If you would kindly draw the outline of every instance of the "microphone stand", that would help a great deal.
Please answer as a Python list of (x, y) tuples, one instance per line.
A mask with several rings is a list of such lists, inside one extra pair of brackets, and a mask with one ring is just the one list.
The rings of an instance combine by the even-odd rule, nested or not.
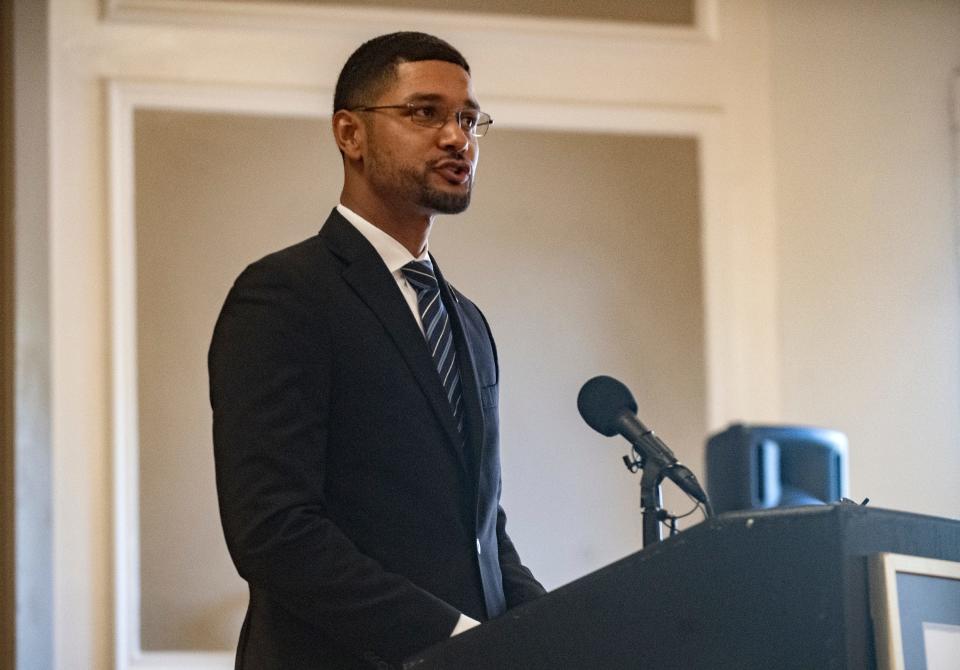
[(648, 547), (662, 540), (660, 521), (665, 517), (662, 507), (662, 495), (661, 486), (664, 476), (659, 465), (652, 462), (646, 462), (641, 456), (639, 466), (642, 470), (641, 483), (640, 481), (643, 538), (643, 547)]
[(647, 458), (634, 446), (633, 451), (636, 457), (624, 456), (623, 460), (628, 470), (634, 473), (642, 471), (640, 486), (641, 492), (642, 528), (642, 539), (643, 547), (650, 546), (662, 540), (661, 526), (660, 522), (669, 516), (662, 507), (662, 496), (661, 485), (665, 475), (661, 466)]

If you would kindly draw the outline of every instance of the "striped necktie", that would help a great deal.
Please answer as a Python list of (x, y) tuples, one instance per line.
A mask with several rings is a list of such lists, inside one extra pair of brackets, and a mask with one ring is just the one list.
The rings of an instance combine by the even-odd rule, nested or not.
[(432, 264), (428, 261), (410, 261), (402, 269), (404, 276), (417, 293), (417, 301), (426, 340), (455, 419), (459, 434), (463, 434), (462, 396), (459, 367), (456, 360), (456, 354), (449, 316), (441, 299), (438, 281), (433, 271)]

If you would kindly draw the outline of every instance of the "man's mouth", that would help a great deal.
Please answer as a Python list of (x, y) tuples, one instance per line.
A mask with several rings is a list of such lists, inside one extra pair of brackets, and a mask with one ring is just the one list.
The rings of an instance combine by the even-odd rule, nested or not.
[(444, 179), (453, 184), (463, 184), (469, 181), (471, 171), (471, 167), (468, 161), (452, 159), (446, 159), (436, 162), (431, 168), (440, 174)]

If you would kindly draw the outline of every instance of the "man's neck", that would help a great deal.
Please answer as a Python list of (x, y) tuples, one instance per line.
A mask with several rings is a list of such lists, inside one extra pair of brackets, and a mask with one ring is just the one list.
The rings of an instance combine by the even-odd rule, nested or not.
[(367, 203), (362, 199), (353, 198), (345, 189), (340, 198), (342, 204), (360, 216), (398, 241), (416, 258), (421, 255), (426, 247), (434, 216), (430, 214), (406, 212), (390, 207), (384, 203), (379, 202), (375, 204)]

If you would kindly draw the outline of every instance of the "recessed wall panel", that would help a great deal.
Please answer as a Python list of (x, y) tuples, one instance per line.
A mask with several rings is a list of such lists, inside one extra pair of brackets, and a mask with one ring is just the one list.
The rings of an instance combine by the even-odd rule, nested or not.
[(271, 251), (316, 233), (328, 204), (338, 195), (339, 159), (327, 138), (327, 122), (319, 120), (141, 111), (135, 117), (138, 357), (140, 442), (141, 606), (143, 648), (148, 650), (233, 648), (246, 604), (246, 588), (230, 562), (221, 531), (216, 502), (206, 364), (206, 354), (215, 321), (229, 287), (245, 265)]
[[(643, 416), (691, 465), (698, 466), (706, 423), (697, 154), (693, 139), (508, 130), (497, 126), (483, 139), (474, 202), (466, 214), (436, 220), (430, 244), (447, 277), (483, 309), (496, 336), (500, 358), (504, 499), (512, 535), (525, 560), (551, 589), (640, 548), (638, 481), (619, 461), (626, 444), (594, 434), (577, 415), (575, 400), (581, 383), (594, 374), (616, 375), (634, 389)], [(326, 121), (142, 110), (135, 116), (142, 639), (146, 650), (233, 649), (248, 596), (226, 553), (217, 514), (205, 355), (217, 313), (235, 276), (253, 259), (316, 233), (340, 193), (341, 164)], [(686, 503), (667, 497), (676, 512)]]

